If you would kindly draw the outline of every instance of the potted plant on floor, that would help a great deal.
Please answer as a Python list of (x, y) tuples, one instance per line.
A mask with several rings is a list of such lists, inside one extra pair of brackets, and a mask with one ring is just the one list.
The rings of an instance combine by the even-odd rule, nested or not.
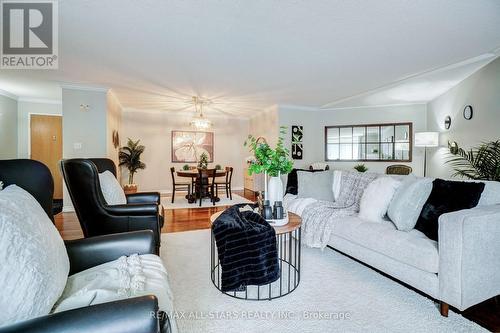
[[(256, 174), (265, 173), (266, 186), (265, 191), (266, 200), (269, 200), (271, 205), (274, 205), (274, 201), (282, 201), (283, 197), (283, 184), (281, 180), (281, 175), (289, 173), (293, 167), (293, 163), (289, 156), (289, 150), (283, 146), (284, 138), (286, 134), (286, 127), (281, 126), (278, 141), (275, 149), (272, 149), (267, 142), (262, 142), (252, 135), (249, 135), (243, 146), (248, 146), (250, 150), (254, 155), (255, 159), (250, 161), (248, 168), (249, 175)], [(268, 174), (270, 178), (267, 185), (267, 178)]]
[(446, 161), (454, 171), (453, 177), (459, 177), (477, 180), (481, 180), (500, 181), (500, 140), (487, 142), (481, 144), (469, 150), (458, 147), (458, 145), (450, 146), (450, 158)]
[(137, 184), (134, 183), (134, 175), (137, 171), (141, 169), (145, 169), (146, 165), (140, 160), (142, 154), (145, 150), (145, 146), (140, 145), (140, 140), (134, 141), (128, 138), (127, 146), (120, 148), (119, 155), (119, 167), (123, 166), (127, 168), (129, 172), (128, 184), (124, 185), (124, 190), (126, 194), (137, 193)]

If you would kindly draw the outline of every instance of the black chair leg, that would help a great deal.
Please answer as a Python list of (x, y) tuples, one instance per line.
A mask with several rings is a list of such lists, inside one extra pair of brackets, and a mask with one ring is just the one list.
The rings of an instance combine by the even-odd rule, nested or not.
[(201, 208), (202, 204), (202, 190), (203, 189), (199, 188), (199, 193), (200, 191), (199, 196), (199, 205)]
[(230, 197), (227, 183), (225, 186), (226, 194), (227, 198), (229, 198)]
[(172, 194), (172, 198), (171, 203), (173, 204), (174, 203), (175, 191), (175, 186), (174, 184)]
[(232, 192), (231, 185), (229, 185), (228, 188), (229, 190), (230, 200), (232, 200)]

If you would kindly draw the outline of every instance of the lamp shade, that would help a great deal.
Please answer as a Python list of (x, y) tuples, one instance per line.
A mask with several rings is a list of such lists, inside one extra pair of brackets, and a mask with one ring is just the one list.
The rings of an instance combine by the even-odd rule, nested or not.
[(439, 132), (417, 132), (419, 133), (415, 133), (415, 147), (438, 147), (439, 143)]

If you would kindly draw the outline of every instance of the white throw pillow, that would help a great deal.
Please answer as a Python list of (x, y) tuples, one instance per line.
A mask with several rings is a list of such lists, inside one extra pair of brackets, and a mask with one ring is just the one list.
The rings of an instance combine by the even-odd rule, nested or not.
[(0, 326), (49, 314), (52, 308), (61, 295), (65, 287), (69, 272), (69, 260), (64, 243), (54, 225), (38, 202), (26, 191), (15, 185), (10, 185), (0, 192), (0, 285), (2, 289), (0, 300)]
[(423, 207), (429, 196), (432, 190), (432, 183), (433, 179), (429, 178), (419, 178), (408, 175), (396, 192), (388, 208), (388, 216), (398, 229), (402, 231), (411, 231), (415, 226), (419, 217)]
[(341, 184), (341, 180), (342, 172), (339, 170), (334, 170), (333, 173), (333, 178), (332, 189), (334, 196), (334, 197), (335, 202), (338, 198), (340, 194)]
[(383, 222), (390, 203), (397, 189), (401, 182), (391, 177), (379, 177), (370, 183), (364, 191), (360, 203), (360, 208), (359, 217), (364, 220), (372, 222)]
[(117, 205), (126, 204), (127, 200), (123, 190), (119, 183), (113, 174), (109, 171), (102, 172), (104, 173), (99, 173), (99, 178), (101, 190), (105, 200), (108, 205)]

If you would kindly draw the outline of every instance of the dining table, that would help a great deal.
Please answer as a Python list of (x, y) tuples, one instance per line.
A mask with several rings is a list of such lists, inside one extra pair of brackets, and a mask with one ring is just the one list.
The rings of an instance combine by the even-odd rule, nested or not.
[[(176, 172), (177, 176), (191, 179), (191, 184), (199, 184), (199, 178), (200, 174), (198, 169), (190, 169), (188, 170), (180, 170)], [(195, 203), (200, 196), (205, 197), (210, 197), (209, 191), (196, 191), (193, 189), (192, 193), (185, 196), (189, 203)], [(222, 169), (215, 171), (215, 177), (225, 177), (226, 171)], [(208, 184), (208, 177), (204, 177), (200, 180), (204, 185)], [(216, 195), (215, 200), (216, 202), (220, 201), (220, 198)]]

